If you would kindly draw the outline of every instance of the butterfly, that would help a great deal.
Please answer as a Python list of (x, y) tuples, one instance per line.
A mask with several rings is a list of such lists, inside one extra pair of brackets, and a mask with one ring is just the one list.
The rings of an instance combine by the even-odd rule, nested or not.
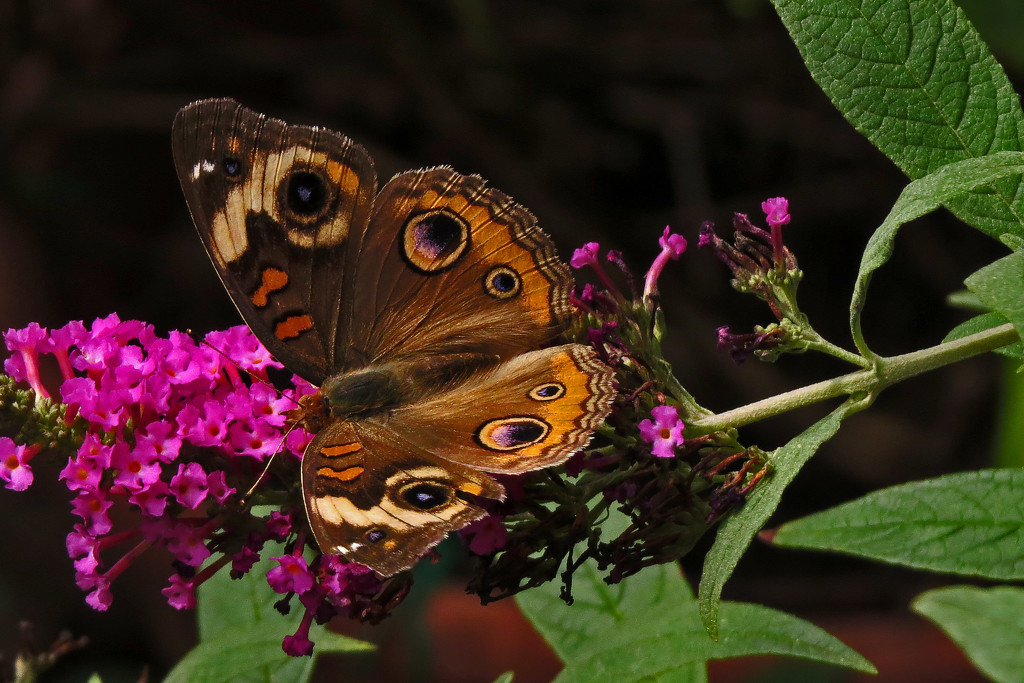
[(491, 474), (518, 474), (559, 464), (584, 446), (609, 413), (615, 394), (612, 371), (588, 345), (565, 344), (541, 348), (567, 329), (572, 275), (530, 212), (480, 178), (439, 166), (397, 174), (379, 189), (373, 162), (366, 150), (343, 135), (318, 127), (293, 125), (253, 112), (231, 99), (209, 99), (181, 108), (173, 123), (172, 146), (175, 167), (194, 222), (218, 274), (245, 322), (276, 359), (320, 390), (306, 407), (306, 423), (318, 429), (302, 456), (301, 484), (309, 525), (321, 550), (366, 565), (386, 577), (407, 569), (448, 534), (485, 515), (479, 499), (505, 500), (505, 489)]

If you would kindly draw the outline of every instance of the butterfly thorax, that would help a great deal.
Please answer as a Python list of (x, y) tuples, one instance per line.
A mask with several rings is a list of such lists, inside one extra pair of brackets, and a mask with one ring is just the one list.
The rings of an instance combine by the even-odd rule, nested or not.
[(326, 413), (335, 418), (360, 420), (387, 413), (408, 404), (436, 394), (461, 383), (471, 375), (496, 365), (501, 361), (497, 355), (475, 352), (456, 352), (435, 354), (404, 360), (375, 364), (329, 377), (322, 383), (320, 391)]

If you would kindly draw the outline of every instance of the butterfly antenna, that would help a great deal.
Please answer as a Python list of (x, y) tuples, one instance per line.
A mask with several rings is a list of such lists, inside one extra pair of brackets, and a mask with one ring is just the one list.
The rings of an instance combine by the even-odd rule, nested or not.
[(284, 445), (288, 437), (297, 426), (294, 422), (282, 436), (278, 447), (268, 459), (262, 471), (248, 491), (242, 497), (239, 502), (240, 506), (244, 506), (247, 500), (254, 492), (266, 476), (276, 456), (284, 450)]

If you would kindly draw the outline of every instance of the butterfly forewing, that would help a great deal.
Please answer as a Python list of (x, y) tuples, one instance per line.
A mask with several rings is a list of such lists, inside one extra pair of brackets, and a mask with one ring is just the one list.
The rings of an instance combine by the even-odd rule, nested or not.
[(343, 304), (354, 300), (345, 290), (346, 261), (355, 259), (376, 190), (376, 177), (371, 159), (363, 149), (345, 137), (324, 129), (289, 125), (255, 113), (228, 99), (199, 101), (181, 110), (173, 123), (172, 146), (176, 168), (195, 223), (224, 284), (246, 322), (275, 357), (300, 376), (317, 384), (336, 370), (335, 349), (347, 347), (345, 318), (352, 314)]
[(552, 242), (537, 226), (533, 215), (505, 194), (487, 186), (479, 176), (463, 176), (445, 167), (402, 173), (386, 183), (375, 203), (362, 254), (355, 266), (354, 285), (362, 305), (353, 312), (353, 344), (374, 361), (436, 353), (479, 352), (506, 358), (547, 342), (563, 329), (569, 314), (568, 296), (573, 282), (567, 267), (557, 259)]

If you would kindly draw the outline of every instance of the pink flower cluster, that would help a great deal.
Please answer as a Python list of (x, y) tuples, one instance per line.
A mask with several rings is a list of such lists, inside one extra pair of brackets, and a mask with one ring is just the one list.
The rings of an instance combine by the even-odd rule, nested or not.
[(337, 555), (318, 555), (310, 567), (301, 553), (303, 545), (300, 538), (291, 554), (273, 558), (279, 565), (267, 572), (267, 580), (273, 590), (278, 593), (298, 596), (306, 611), (295, 634), (285, 637), (282, 646), (284, 651), (291, 656), (309, 656), (313, 650), (313, 644), (309, 637), (309, 630), (313, 621), (324, 623), (334, 616), (340, 614), (356, 615), (365, 608), (369, 600), (381, 590), (382, 582), (376, 573), (362, 565), (343, 562)]
[[(67, 538), (67, 549), (74, 562), (77, 584), (88, 593), (86, 600), (94, 609), (105, 610), (111, 603), (110, 583), (140, 554), (154, 544), (171, 551), (179, 568), (164, 593), (177, 609), (194, 606), (194, 588), (230, 560), (236, 573), (249, 571), (266, 539), (285, 537), (292, 527), (289, 520), (283, 535), (279, 518), (264, 520), (261, 532), (248, 531), (232, 543), (219, 515), (223, 506), (237, 501), (236, 489), (228, 484), (226, 471), (247, 487), (257, 480), (262, 461), (281, 449), (300, 456), (309, 435), (296, 429), (284, 440), (285, 412), (295, 407), (298, 396), (313, 389), (295, 377), (299, 389), (279, 393), (267, 383), (267, 368), (281, 367), (244, 325), (207, 335), (202, 345), (180, 331), (160, 338), (149, 325), (111, 315), (87, 327), (79, 320), (49, 331), (34, 323), (23, 329), (6, 331), (3, 338), (12, 354), (3, 364), (7, 375), (30, 385), (39, 397), (50, 397), (41, 379), (40, 357), (54, 356), (62, 376), (58, 397), (67, 407), (66, 424), (84, 424), (84, 439), (59, 476), (74, 494), (72, 513), (81, 519)], [(9, 489), (25, 490), (33, 480), (29, 462), (40, 448), (15, 444), (10, 438), (0, 438), (0, 476)], [(139, 521), (134, 527), (115, 531), (110, 512), (115, 505), (135, 510)], [(211, 555), (210, 540), (216, 535), (220, 548), (234, 553), (195, 573)], [(111, 564), (102, 556), (109, 547), (135, 539), (136, 545)]]

